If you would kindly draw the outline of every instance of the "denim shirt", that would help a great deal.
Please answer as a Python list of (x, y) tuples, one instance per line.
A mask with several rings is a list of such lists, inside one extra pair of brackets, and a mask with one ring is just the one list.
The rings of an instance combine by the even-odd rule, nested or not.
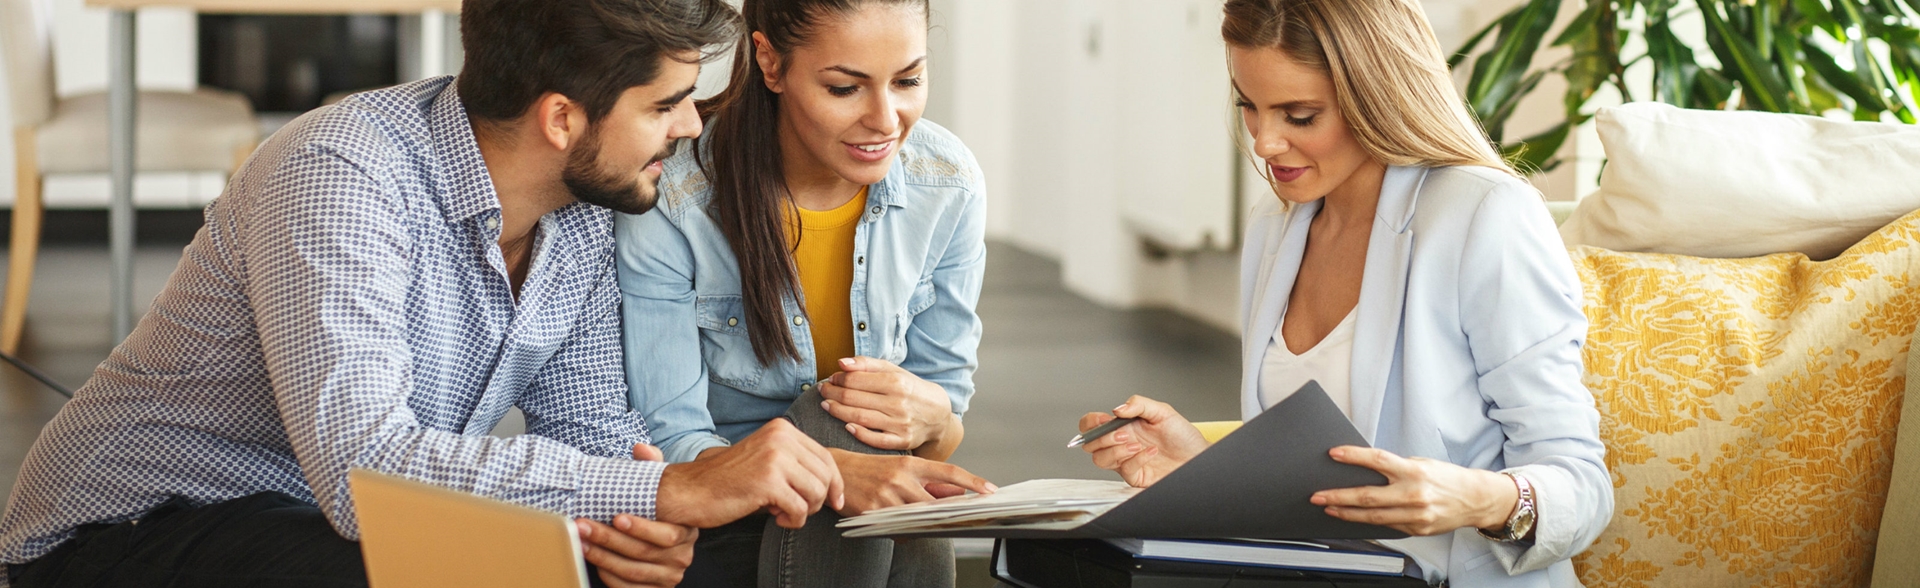
[[(644, 215), (616, 215), (615, 228), (625, 368), (632, 408), (643, 415), (654, 440), (670, 462), (689, 462), (705, 449), (729, 445), (787, 411), (794, 399), (817, 386), (814, 349), (802, 304), (795, 297), (782, 301), (799, 360), (780, 358), (763, 367), (750, 346), (738, 266), (730, 245), (708, 213), (711, 189), (690, 148), (665, 161), (658, 208)], [(985, 195), (982, 174), (972, 153), (948, 130), (924, 119), (913, 128), (885, 178), (869, 188), (868, 207), (856, 227), (854, 278), (849, 292), (856, 354), (887, 360), (946, 390), (955, 414), (964, 413), (971, 398), (982, 326), (976, 311), (984, 270)]]

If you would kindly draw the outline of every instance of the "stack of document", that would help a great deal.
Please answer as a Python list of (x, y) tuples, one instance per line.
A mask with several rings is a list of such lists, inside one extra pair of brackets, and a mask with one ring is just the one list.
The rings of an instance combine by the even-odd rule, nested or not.
[(1341, 572), (1398, 575), (1406, 568), (1409, 560), (1399, 553), (1368, 541), (1304, 541), (1248, 539), (1192, 540), (1109, 538), (1105, 541), (1137, 557), (1213, 563), (1266, 566)]
[(841, 520), (837, 527), (851, 529), (843, 534), (848, 537), (865, 537), (958, 530), (988, 527), (1001, 530), (1064, 530), (1079, 527), (1137, 494), (1141, 490), (1117, 481), (1038, 479), (1003, 487), (993, 494), (971, 494), (881, 509)]

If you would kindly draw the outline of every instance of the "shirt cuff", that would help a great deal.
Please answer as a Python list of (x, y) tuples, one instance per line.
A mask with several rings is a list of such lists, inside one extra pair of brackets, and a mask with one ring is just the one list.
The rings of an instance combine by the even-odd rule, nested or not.
[(620, 514), (630, 514), (649, 519), (655, 518), (661, 477), (667, 464), (662, 462), (612, 458), (599, 458), (587, 457), (582, 467), (571, 515), (605, 522)]
[(1515, 575), (1545, 568), (1560, 561), (1570, 559), (1574, 554), (1570, 552), (1576, 539), (1578, 509), (1574, 494), (1575, 482), (1569, 474), (1557, 467), (1542, 465), (1530, 465), (1506, 469), (1501, 472), (1524, 477), (1533, 489), (1535, 504), (1534, 540), (1530, 543), (1492, 542), (1492, 550), (1509, 574)]
[(709, 433), (694, 433), (682, 435), (661, 447), (665, 460), (670, 463), (684, 463), (694, 461), (705, 450), (718, 447), (730, 447), (731, 443), (728, 439)]

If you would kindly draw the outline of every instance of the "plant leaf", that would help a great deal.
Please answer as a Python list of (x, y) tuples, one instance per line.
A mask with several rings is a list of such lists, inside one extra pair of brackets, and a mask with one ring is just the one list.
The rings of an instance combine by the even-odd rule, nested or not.
[(1526, 93), (1518, 90), (1531, 68), (1532, 60), (1558, 11), (1561, 0), (1529, 0), (1522, 10), (1513, 16), (1512, 20), (1502, 25), (1494, 48), (1476, 60), (1467, 93), (1467, 99), (1484, 121), (1494, 112), (1511, 106), (1503, 106), (1509, 101), (1516, 101)]
[(1654, 62), (1655, 99), (1681, 107), (1689, 107), (1695, 77), (1700, 69), (1694, 58), (1692, 50), (1677, 38), (1671, 30), (1668, 19), (1662, 18), (1648, 23), (1644, 35), (1648, 48), (1648, 55)]
[(1517, 7), (1501, 17), (1490, 23), (1474, 34), (1460, 46), (1456, 52), (1449, 56), (1447, 63), (1449, 69), (1456, 69), (1483, 40), (1497, 29), (1501, 24), (1520, 12), (1525, 7)]
[(1846, 71), (1838, 65), (1836, 60), (1809, 40), (1803, 39), (1801, 42), (1805, 64), (1809, 66), (1810, 74), (1816, 74), (1832, 87), (1855, 101), (1855, 110), (1869, 110), (1876, 113), (1886, 109), (1883, 98), (1861, 82), (1853, 72)]
[(1690, 108), (1716, 110), (1724, 109), (1736, 87), (1733, 83), (1715, 71), (1703, 68), (1695, 77), (1695, 87), (1691, 93), (1692, 103), (1686, 106)]
[(1528, 175), (1550, 171), (1561, 162), (1552, 159), (1569, 136), (1569, 132), (1574, 125), (1571, 121), (1564, 121), (1547, 130), (1518, 142), (1501, 146), (1502, 157)]
[(1729, 71), (1738, 74), (1734, 77), (1743, 82), (1744, 95), (1749, 96), (1764, 110), (1775, 112), (1792, 112), (1793, 105), (1788, 99), (1785, 84), (1772, 64), (1761, 57), (1759, 51), (1726, 20), (1715, 9), (1713, 0), (1697, 0), (1702, 16), (1707, 21), (1708, 43), (1714, 46), (1722, 61)]

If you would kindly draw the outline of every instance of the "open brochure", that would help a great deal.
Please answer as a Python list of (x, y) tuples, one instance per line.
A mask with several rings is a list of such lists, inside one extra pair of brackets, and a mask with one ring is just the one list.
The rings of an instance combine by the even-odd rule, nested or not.
[(893, 533), (986, 528), (1013, 529), (1071, 529), (1087, 522), (1137, 494), (1141, 490), (1116, 481), (1041, 479), (1027, 481), (1001, 488), (995, 494), (969, 494), (874, 511), (870, 513), (844, 519), (837, 526), (854, 529), (844, 534), (849, 537), (885, 536)]
[(1405, 537), (1393, 529), (1332, 518), (1308, 500), (1313, 493), (1326, 489), (1386, 485), (1384, 476), (1367, 468), (1334, 462), (1328, 454), (1332, 447), (1368, 445), (1315, 381), (1213, 445), (1148, 489), (1134, 489), (1116, 481), (1070, 480), (1036, 480), (1008, 486), (991, 495), (969, 495), (876, 510), (838, 523), (848, 537), (906, 536), (1054, 538), (1080, 537), (1095, 538), (1155, 537), (1172, 538), (1241, 537), (1267, 539), (1380, 539)]

